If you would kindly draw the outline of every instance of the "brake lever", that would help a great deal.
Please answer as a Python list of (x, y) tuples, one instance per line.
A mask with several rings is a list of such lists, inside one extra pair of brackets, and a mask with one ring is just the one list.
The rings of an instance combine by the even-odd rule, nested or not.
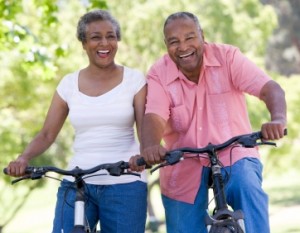
[(246, 148), (252, 148), (256, 146), (262, 144), (259, 142), (258, 144), (257, 141), (258, 138), (246, 137), (242, 137), (236, 142)]
[(237, 142), (237, 143), (242, 145), (243, 147), (248, 148), (252, 148), (256, 146), (265, 145), (275, 146), (275, 147), (277, 146), (275, 142), (265, 141), (264, 142), (261, 138), (258, 143), (257, 140), (259, 138), (252, 137), (254, 138), (245, 137), (240, 138)]
[(177, 163), (184, 158), (182, 158), (183, 152), (181, 151), (175, 151), (177, 150), (166, 153), (165, 158), (164, 157), (165, 161), (165, 162), (160, 164), (152, 169), (150, 171), (151, 174), (158, 169), (164, 167), (168, 165), (173, 165)]
[(181, 160), (182, 160), (183, 152), (178, 150), (176, 151), (177, 150), (170, 152), (166, 154), (165, 158), (167, 165), (173, 165), (177, 163)]
[(31, 175), (25, 175), (27, 176), (23, 176), (12, 181), (11, 182), (12, 185), (20, 181), (27, 179), (31, 179)]
[(120, 166), (117, 166), (109, 168), (106, 169), (111, 176), (115, 176), (128, 175), (132, 175), (139, 176), (140, 178), (140, 174), (139, 173), (135, 173), (128, 170), (128, 164), (122, 161), (119, 165)]
[(124, 175), (134, 175), (140, 177), (142, 176), (138, 173), (128, 171), (126, 172), (121, 173)]
[(263, 142), (259, 142), (255, 144), (259, 146), (260, 145), (268, 145), (272, 146), (277, 147), (277, 144), (275, 142), (265, 141), (261, 141)]
[(150, 174), (151, 174), (155, 171), (163, 167), (169, 165), (166, 163), (162, 163), (152, 169), (150, 170)]

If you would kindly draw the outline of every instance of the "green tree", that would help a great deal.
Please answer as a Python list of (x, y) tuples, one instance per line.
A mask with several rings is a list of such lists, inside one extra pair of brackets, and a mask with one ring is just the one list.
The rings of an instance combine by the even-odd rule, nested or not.
[(166, 51), (164, 44), (162, 29), (164, 21), (168, 15), (177, 11), (188, 11), (192, 12), (198, 16), (203, 29), (205, 37), (207, 41), (229, 43), (237, 46), (250, 57), (256, 59), (260, 66), (263, 64), (264, 53), (267, 39), (276, 25), (276, 14), (271, 6), (264, 6), (257, 0), (234, 0), (230, 1), (224, 0), (202, 0), (198, 1), (192, 0), (166, 0), (162, 1), (158, 0), (153, 0), (149, 1), (145, 0), (130, 1), (122, 5), (124, 1), (120, 0), (108, 1), (108, 7), (112, 12), (120, 20), (123, 36), (123, 42), (119, 52), (119, 57), (121, 61), (128, 65), (141, 68), (145, 72), (154, 61)]

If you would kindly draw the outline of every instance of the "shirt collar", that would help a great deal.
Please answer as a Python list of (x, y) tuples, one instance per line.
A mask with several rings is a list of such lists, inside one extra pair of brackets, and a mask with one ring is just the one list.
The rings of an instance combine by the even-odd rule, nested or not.
[[(181, 71), (177, 68), (176, 64), (173, 62), (168, 54), (165, 54), (163, 58), (167, 69), (166, 69), (168, 74), (166, 78), (167, 80), (167, 84), (168, 84), (174, 81), (178, 78), (184, 78), (184, 76)], [(205, 42), (204, 44), (203, 63), (204, 70), (206, 67), (219, 66), (221, 66), (220, 62), (219, 62), (214, 53), (214, 50), (212, 49), (210, 44)]]

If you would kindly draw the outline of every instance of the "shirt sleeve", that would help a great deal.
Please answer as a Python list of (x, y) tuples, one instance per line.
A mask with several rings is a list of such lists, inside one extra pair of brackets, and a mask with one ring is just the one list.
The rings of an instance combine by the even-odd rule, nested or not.
[(66, 102), (69, 100), (73, 90), (75, 84), (74, 81), (75, 81), (76, 75), (74, 72), (73, 74), (69, 74), (63, 77), (63, 78), (59, 83), (56, 89), (57, 92), (62, 99)]
[(263, 71), (256, 65), (245, 56), (241, 52), (238, 48), (232, 49), (231, 58), (229, 63), (231, 74), (232, 82), (235, 88), (243, 92), (259, 97), (262, 88), (267, 82), (272, 79)]
[(137, 70), (134, 70), (135, 74), (135, 86), (136, 90), (135, 88), (135, 93), (137, 93), (146, 85), (146, 81), (145, 77), (143, 73)]
[(169, 119), (170, 115), (170, 103), (168, 94), (166, 93), (166, 89), (163, 85), (162, 80), (164, 77), (163, 72), (159, 72), (159, 71), (158, 67), (154, 65), (155, 66), (152, 66), (147, 75), (147, 94), (146, 109), (145, 113), (154, 113), (158, 115), (167, 121)]

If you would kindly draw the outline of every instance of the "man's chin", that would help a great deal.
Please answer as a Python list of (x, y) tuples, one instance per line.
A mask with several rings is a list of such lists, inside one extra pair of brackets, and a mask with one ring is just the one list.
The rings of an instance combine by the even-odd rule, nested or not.
[(197, 70), (197, 66), (192, 64), (181, 64), (179, 67), (180, 70), (182, 71), (191, 72), (195, 72), (193, 71)]

